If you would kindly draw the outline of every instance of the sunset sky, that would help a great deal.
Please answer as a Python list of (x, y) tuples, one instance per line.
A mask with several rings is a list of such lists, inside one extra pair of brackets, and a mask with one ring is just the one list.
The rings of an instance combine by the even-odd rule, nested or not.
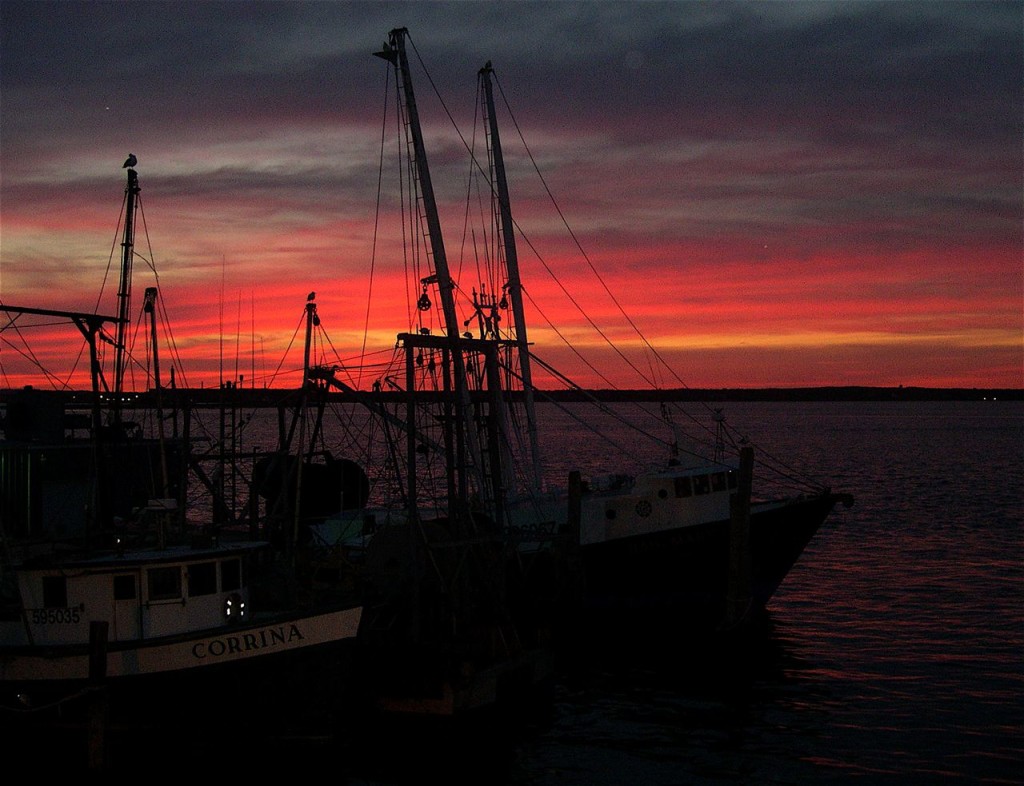
[[(477, 71), (490, 60), (523, 136), (581, 250), (571, 243), (509, 121), (503, 131), (514, 213), (530, 242), (519, 245), (535, 352), (585, 386), (647, 387), (606, 346), (564, 296), (566, 291), (641, 370), (647, 366), (644, 347), (618, 305), (674, 372), (653, 380), (668, 387), (873, 386), (1024, 387), (1024, 4), (1017, 2), (128, 2), (2, 2), (0, 6), (0, 302), (10, 305), (114, 314), (125, 157), (136, 154), (145, 222), (136, 236), (136, 249), (153, 263), (189, 384), (211, 386), (241, 370), (249, 381), (267, 381), (292, 340), (311, 289), (333, 347), (346, 359), (366, 349), (388, 351), (407, 323), (400, 242), (386, 213), (374, 243), (382, 137), (389, 66), (374, 56), (393, 27), (408, 27), (416, 88), (450, 261), (461, 269), (468, 155), (461, 139), (473, 136)], [(0, 388), (26, 383), (26, 362), (12, 329), (0, 333)], [(70, 369), (82, 343), (73, 327), (37, 333), (61, 338), (37, 357)], [(153, 278), (147, 263), (136, 261), (135, 307)], [(563, 336), (591, 361), (588, 367), (564, 346)]]

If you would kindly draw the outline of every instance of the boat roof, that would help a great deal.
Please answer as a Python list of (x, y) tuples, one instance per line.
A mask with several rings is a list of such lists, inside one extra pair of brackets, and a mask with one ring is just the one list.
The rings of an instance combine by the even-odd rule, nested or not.
[(105, 551), (95, 554), (32, 567), (41, 570), (76, 568), (127, 568), (135, 566), (180, 563), (195, 563), (251, 553), (271, 545), (264, 541), (238, 541), (204, 547), (195, 547), (188, 545), (178, 545), (161, 548), (153, 547), (115, 551)]

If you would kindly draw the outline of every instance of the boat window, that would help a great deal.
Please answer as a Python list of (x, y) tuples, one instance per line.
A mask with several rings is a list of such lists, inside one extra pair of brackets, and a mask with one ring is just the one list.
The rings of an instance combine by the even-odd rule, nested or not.
[(611, 520), (616, 518), (616, 510), (610, 507), (606, 509), (605, 514), (607, 519)]
[(694, 493), (700, 495), (709, 493), (710, 487), (710, 482), (707, 475), (698, 475), (693, 477)]
[(692, 495), (692, 486), (690, 477), (686, 476), (674, 478), (675, 492), (675, 497), (688, 497)]
[(114, 583), (113, 587), (115, 600), (131, 600), (136, 598), (137, 594), (135, 576), (131, 574), (115, 575), (113, 578)]
[(20, 601), (15, 578), (10, 571), (0, 571), (0, 621), (18, 621), (22, 620)]
[(238, 589), (242, 586), (241, 563), (240, 559), (232, 559), (223, 561), (221, 568), (221, 587), (222, 591), (229, 591)]
[(179, 565), (174, 567), (152, 568), (147, 571), (149, 595), (149, 600), (167, 600), (181, 598), (182, 593), (181, 578), (181, 571)]
[(657, 493), (657, 494), (660, 499), (664, 499), (668, 497), (668, 492), (665, 488), (660, 488)]
[(216, 574), (216, 563), (211, 561), (206, 563), (193, 564), (188, 566), (188, 593), (190, 597), (213, 594), (217, 591)]
[(42, 577), (43, 603), (44, 608), (64, 608), (68, 607), (66, 578), (63, 576), (46, 576)]
[(727, 481), (729, 489), (736, 489), (738, 485), (738, 477), (736, 471), (730, 470), (727, 474)]
[(726, 490), (726, 478), (724, 472), (716, 472), (711, 475), (711, 490), (717, 492)]

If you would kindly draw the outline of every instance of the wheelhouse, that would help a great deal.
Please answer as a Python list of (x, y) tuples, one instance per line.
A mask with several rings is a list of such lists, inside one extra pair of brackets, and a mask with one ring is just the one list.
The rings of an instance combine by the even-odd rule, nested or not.
[(18, 569), (17, 597), (4, 597), (0, 613), (0, 641), (5, 645), (50, 645), (83, 644), (89, 641), (91, 621), (107, 622), (109, 642), (137, 641), (224, 627), (246, 618), (250, 612), (248, 578), (253, 554), (267, 544), (249, 542), (209, 548), (168, 548), (108, 555), (50, 565)]

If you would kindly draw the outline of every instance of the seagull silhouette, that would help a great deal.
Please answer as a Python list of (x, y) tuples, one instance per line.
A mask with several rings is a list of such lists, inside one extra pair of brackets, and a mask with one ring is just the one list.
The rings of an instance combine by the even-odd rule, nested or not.
[(137, 163), (137, 159), (135, 155), (130, 153), (123, 165), (123, 168), (134, 167)]

